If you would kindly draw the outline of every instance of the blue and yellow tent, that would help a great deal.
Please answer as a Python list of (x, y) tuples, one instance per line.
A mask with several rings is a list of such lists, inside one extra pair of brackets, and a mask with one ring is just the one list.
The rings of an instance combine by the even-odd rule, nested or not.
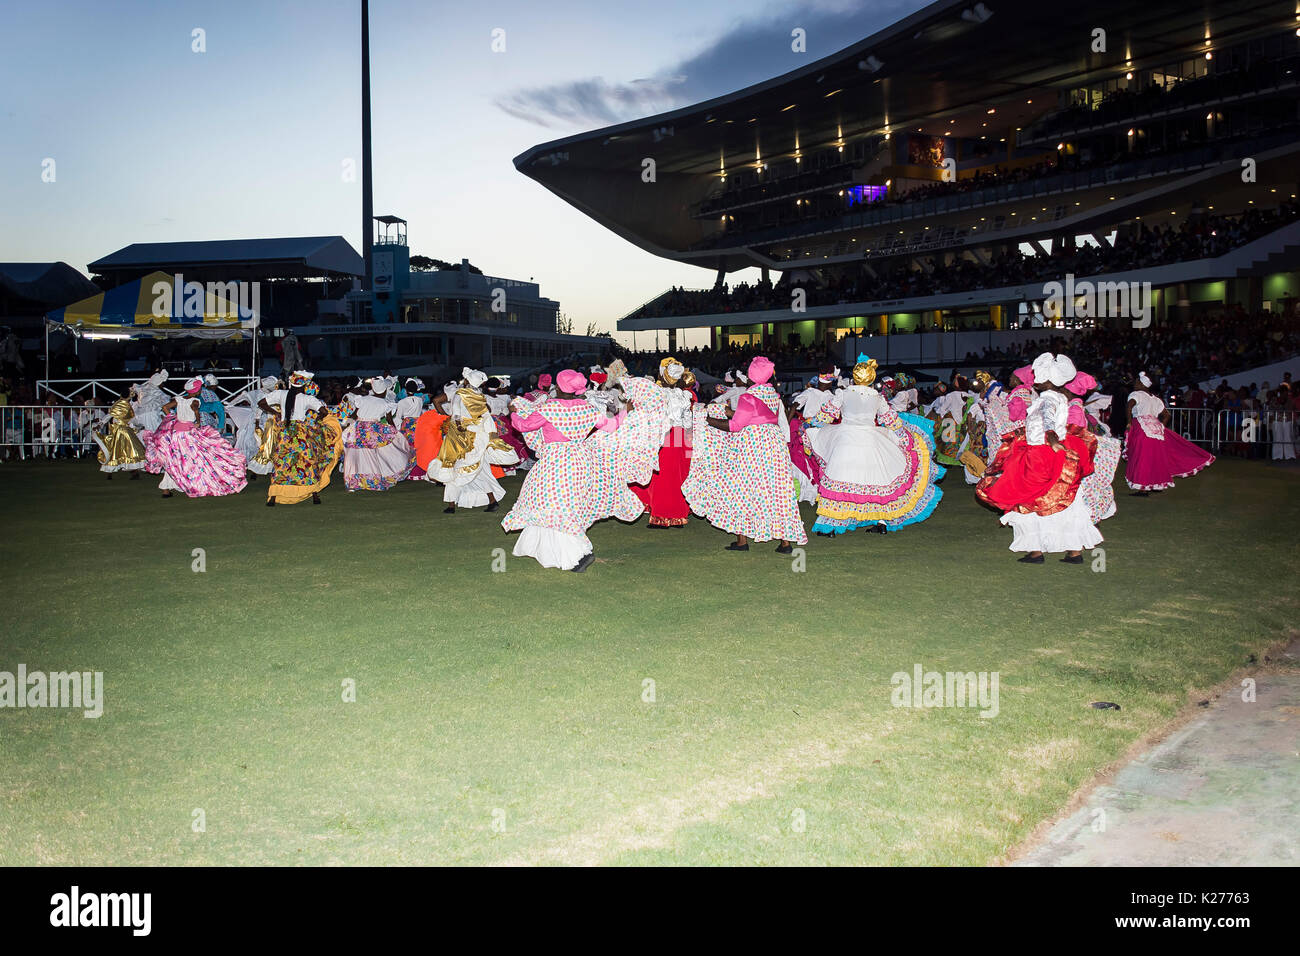
[(61, 329), (78, 336), (113, 338), (156, 338), (174, 336), (217, 339), (249, 337), (254, 334), (259, 318), (254, 309), (241, 312), (238, 284), (225, 284), (220, 291), (211, 286), (185, 282), (178, 296), (175, 276), (160, 271), (47, 313), (46, 322), (51, 331)]

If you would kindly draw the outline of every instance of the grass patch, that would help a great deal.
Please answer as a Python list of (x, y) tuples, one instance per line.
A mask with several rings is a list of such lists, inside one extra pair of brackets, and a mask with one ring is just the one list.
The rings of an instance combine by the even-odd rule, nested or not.
[[(1300, 474), (1264, 463), (1225, 461), (1151, 500), (1120, 497), (1120, 514), (1103, 524), (1106, 573), (1058, 564), (1021, 567), (1007, 549), (1011, 536), (952, 473), (935, 517), (895, 535), (812, 539), (802, 575), (766, 544), (741, 555), (721, 551), (730, 538), (697, 520), (678, 532), (606, 522), (591, 530), (598, 561), (585, 576), (545, 570), (508, 554), (515, 541), (482, 511), (444, 515), (438, 488), (413, 481), (383, 495), (328, 489), (323, 506), (263, 507), (264, 482), (230, 499), (160, 499), (153, 480), (106, 482), (91, 464), (37, 462), (0, 465), (0, 514), (3, 518), (0, 669), (104, 671), (105, 715), (96, 721), (69, 710), (0, 710), (0, 859), (12, 864), (675, 863), (981, 864), (998, 858), (1064, 805), (1075, 788), (1177, 712), (1192, 689), (1212, 685), (1294, 625), (1300, 600), (1289, 586), (1300, 568), (1292, 539), (1300, 518)], [(1000, 715), (988, 721), (973, 711), (892, 708), (890, 676), (920, 663), (927, 670), (1000, 672)], [(205, 549), (207, 572), (192, 572), (193, 548)], [(342, 701), (342, 681), (356, 681), (356, 703)], [(191, 831), (193, 810), (204, 810), (207, 832)], [(1096, 699), (1120, 702), (1121, 712), (1089, 709)]]

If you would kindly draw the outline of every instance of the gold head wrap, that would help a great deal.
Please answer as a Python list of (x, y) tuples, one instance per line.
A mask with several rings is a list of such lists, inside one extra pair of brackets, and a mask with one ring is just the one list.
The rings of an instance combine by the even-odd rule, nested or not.
[(852, 373), (852, 378), (855, 385), (870, 385), (875, 381), (878, 362), (874, 359), (871, 359), (866, 362), (860, 362), (854, 366)]
[(670, 376), (668, 369), (669, 366), (675, 364), (684, 366), (684, 364), (679, 362), (676, 358), (670, 356), (661, 360), (659, 376), (660, 380), (665, 384), (671, 386), (676, 384), (682, 375)]
[(992, 381), (992, 376), (987, 370), (979, 370), (975, 375), (975, 380), (981, 392), (990, 385)]

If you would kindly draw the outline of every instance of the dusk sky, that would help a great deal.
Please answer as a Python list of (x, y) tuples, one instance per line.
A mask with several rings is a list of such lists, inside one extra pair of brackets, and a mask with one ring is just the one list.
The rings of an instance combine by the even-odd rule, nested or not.
[[(133, 242), (341, 234), (360, 249), (360, 180), (344, 182), (344, 161), (360, 159), (359, 4), (356, 0), (116, 0), (55, 0), (41, 4), (8, 4), (0, 24), (0, 261), (65, 261), (77, 268)], [(590, 322), (602, 329), (669, 286), (707, 287), (713, 276), (704, 270), (659, 259), (613, 235), (513, 168), (512, 157), (538, 143), (700, 101), (785, 72), (833, 52), (924, 6), (919, 0), (815, 0), (803, 3), (672, 0), (564, 0), (463, 3), (371, 0), (371, 36), (375, 214), (393, 213), (408, 219), (411, 252), (454, 261), (465, 257), (491, 275), (536, 280), (582, 333)], [(808, 54), (792, 53), (789, 32), (798, 25), (807, 31)], [(506, 30), (506, 52), (491, 52), (493, 29)], [(194, 29), (205, 31), (206, 53), (192, 51)], [(55, 180), (41, 181), (51, 158)]]

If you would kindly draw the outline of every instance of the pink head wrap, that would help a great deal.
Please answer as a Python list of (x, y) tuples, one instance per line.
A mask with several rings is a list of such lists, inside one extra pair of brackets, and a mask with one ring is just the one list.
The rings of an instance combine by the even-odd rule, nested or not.
[[(755, 396), (747, 393), (739, 397), (736, 411), (729, 423), (730, 430), (734, 432), (754, 424), (775, 424), (777, 420), (777, 415), (770, 407)], [(754, 369), (751, 364), (751, 374)]]
[(1027, 366), (1017, 369), (1014, 373), (1015, 377), (1023, 384), (1032, 386), (1034, 383), (1034, 374), (1031, 366)]
[(557, 373), (556, 382), (559, 389), (570, 394), (579, 394), (586, 390), (587, 378), (581, 373), (568, 368)]
[(765, 384), (771, 379), (775, 371), (775, 367), (771, 360), (763, 356), (755, 356), (748, 367), (747, 376), (753, 384)]
[(1097, 380), (1089, 374), (1084, 372), (1078, 372), (1070, 382), (1065, 385), (1065, 388), (1072, 393), (1080, 396), (1097, 387)]
[(551, 386), (553, 380), (551, 374), (541, 374), (538, 379), (538, 387), (545, 390)]

